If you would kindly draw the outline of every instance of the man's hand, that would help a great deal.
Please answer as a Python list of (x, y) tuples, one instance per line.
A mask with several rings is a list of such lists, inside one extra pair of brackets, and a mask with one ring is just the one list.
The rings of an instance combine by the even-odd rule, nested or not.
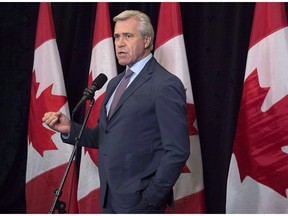
[(43, 122), (52, 129), (58, 132), (65, 134), (70, 134), (71, 122), (69, 118), (65, 115), (59, 111), (57, 112), (49, 112), (45, 113), (42, 119)]

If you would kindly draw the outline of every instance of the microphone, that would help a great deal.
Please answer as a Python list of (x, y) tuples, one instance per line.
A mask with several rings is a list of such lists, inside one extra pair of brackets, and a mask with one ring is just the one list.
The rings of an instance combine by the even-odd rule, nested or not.
[(80, 105), (86, 101), (87, 99), (91, 100), (94, 96), (95, 91), (101, 89), (108, 79), (106, 75), (102, 73), (96, 77), (92, 83), (91, 87), (89, 88), (85, 88), (83, 95), (81, 99), (75, 107), (72, 113), (73, 113), (79, 109)]

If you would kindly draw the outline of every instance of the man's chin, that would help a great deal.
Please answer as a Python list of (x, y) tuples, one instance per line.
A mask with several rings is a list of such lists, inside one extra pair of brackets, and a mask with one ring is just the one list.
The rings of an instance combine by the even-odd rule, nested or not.
[(118, 60), (119, 65), (124, 66), (128, 65), (129, 63), (130, 62)]

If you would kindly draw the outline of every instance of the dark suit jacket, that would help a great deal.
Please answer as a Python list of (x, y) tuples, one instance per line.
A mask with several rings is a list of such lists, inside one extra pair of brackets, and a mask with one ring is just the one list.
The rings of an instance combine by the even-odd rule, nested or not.
[[(99, 148), (99, 165), (101, 204), (103, 206), (105, 199), (107, 184), (113, 196), (112, 206), (116, 209), (117, 213), (126, 213), (133, 212), (133, 210), (144, 196), (156, 207), (162, 203), (172, 204), (173, 200), (173, 187), (181, 172), (181, 170), (189, 156), (190, 152), (188, 129), (186, 117), (186, 95), (184, 87), (180, 79), (166, 70), (152, 57), (139, 74), (126, 90), (123, 94), (109, 121), (106, 116), (106, 104), (125, 73), (121, 73), (110, 81), (107, 87), (106, 94), (102, 106), (98, 123), (96, 127), (92, 129), (86, 128), (83, 133), (80, 145), (93, 148)], [(75, 135), (77, 136), (80, 126), (74, 122), (73, 124), (69, 140), (63, 140), (64, 142), (73, 143)]]

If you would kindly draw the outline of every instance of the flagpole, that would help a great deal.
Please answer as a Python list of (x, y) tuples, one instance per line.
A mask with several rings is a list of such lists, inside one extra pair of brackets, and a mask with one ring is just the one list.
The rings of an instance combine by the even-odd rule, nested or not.
[[(48, 213), (49, 214), (53, 214), (56, 209), (58, 210), (58, 213), (66, 213), (65, 207), (66, 209), (66, 203), (62, 201), (59, 200), (62, 194), (62, 190), (63, 188), (70, 169), (74, 158), (76, 154), (78, 145), (80, 141), (88, 119), (93, 106), (95, 101), (94, 96), (90, 98), (92, 99), (91, 100), (81, 128), (79, 133), (76, 139), (76, 141), (71, 155), (66, 169), (61, 182), (58, 188), (57, 190), (56, 188), (54, 195), (55, 195), (54, 200)], [(73, 119), (74, 112), (73, 111), (72, 118)]]

